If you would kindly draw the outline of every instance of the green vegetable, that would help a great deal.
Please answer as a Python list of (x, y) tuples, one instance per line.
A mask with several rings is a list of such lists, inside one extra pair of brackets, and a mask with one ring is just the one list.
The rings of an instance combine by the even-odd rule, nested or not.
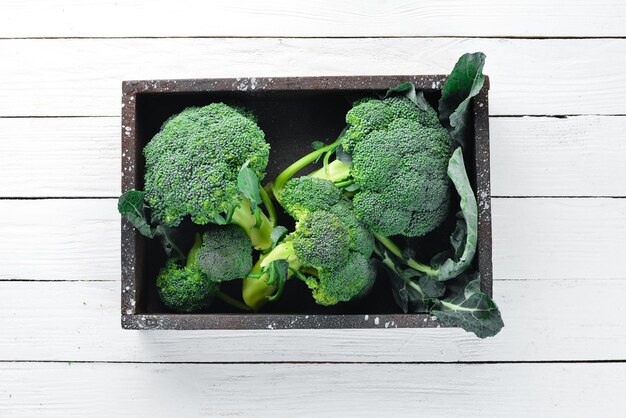
[[(246, 246), (242, 245), (229, 248), (230, 254), (223, 254), (220, 250), (226, 239), (232, 238), (232, 228), (238, 228), (235, 226), (231, 226), (221, 232), (212, 232), (204, 235), (204, 241), (197, 234), (195, 243), (190, 250), (185, 265), (180, 260), (169, 259), (159, 274), (156, 281), (160, 296), (164, 304), (169, 308), (177, 312), (195, 312), (207, 309), (212, 303), (216, 297), (231, 305), (240, 309), (248, 310), (247, 306), (227, 295), (219, 290), (219, 282), (233, 278), (239, 278), (248, 273), (251, 268), (252, 262), (249, 242)], [(227, 259), (237, 258), (233, 248), (239, 248), (241, 251), (239, 263), (226, 264)], [(246, 237), (244, 232), (243, 237), (234, 234), (235, 238), (243, 241)], [(216, 241), (206, 241), (211, 238)], [(216, 227), (217, 230), (225, 227)]]
[[(381, 100), (372, 98), (357, 102), (346, 115), (347, 128), (338, 140), (303, 157), (278, 176), (274, 185), (274, 194), (280, 199), (287, 180), (300, 170), (324, 155), (324, 167), (310, 175), (332, 181), (336, 186), (354, 194), (352, 198), (355, 214), (371, 231), (386, 236), (401, 234), (407, 236), (422, 236), (439, 226), (447, 216), (450, 196), (449, 180), (446, 174), (447, 163), (451, 153), (449, 133), (439, 124), (436, 112), (423, 100), (423, 95), (418, 99), (413, 89), (414, 100), (401, 96), (392, 96)], [(329, 162), (332, 153), (338, 155), (336, 160)]]
[(463, 147), (467, 142), (470, 117), (468, 110), (471, 98), (477, 95), (482, 88), (484, 83), (485, 77), (482, 72), (485, 61), (485, 55), (481, 52), (475, 53), (467, 53), (460, 57), (453, 70), (449, 76), (442, 90), (442, 95), (439, 104), (439, 117), (442, 123), (450, 132), (452, 139)]
[(424, 273), (440, 281), (448, 280), (457, 276), (471, 266), (476, 251), (478, 235), (477, 203), (466, 172), (461, 148), (457, 148), (450, 159), (447, 172), (461, 198), (461, 219), (451, 237), (451, 242), (455, 250), (453, 257), (438, 261), (431, 266), (426, 266), (411, 258), (405, 258), (400, 248), (389, 238), (375, 234), (376, 238), (393, 254), (402, 260), (405, 264), (419, 272)]
[(265, 140), (264, 135), (252, 116), (244, 111), (221, 103), (214, 103), (207, 106), (188, 108), (164, 122), (160, 132), (144, 147), (144, 155), (146, 159), (145, 198), (152, 210), (152, 217), (165, 226), (177, 227), (185, 216), (190, 216), (194, 223), (203, 225), (210, 223), (224, 224), (235, 223), (244, 229), (257, 249), (266, 249), (272, 246), (270, 235), (274, 225), (257, 207), (261, 202), (259, 182), (264, 177), (269, 155), (269, 145)]
[(149, 207), (144, 200), (145, 195), (144, 191), (130, 190), (120, 196), (118, 203), (118, 211), (143, 235), (151, 239), (157, 237), (161, 240), (165, 252), (168, 257), (180, 259), (185, 259), (186, 255), (186, 249), (190, 247), (193, 240), (193, 235), (189, 236), (187, 228), (180, 226), (176, 229), (165, 226), (151, 219)]
[(239, 226), (233, 225), (214, 227), (202, 235), (202, 245), (195, 254), (198, 266), (202, 272), (208, 276), (211, 281), (218, 282), (231, 280), (242, 279), (250, 272), (253, 264), (251, 241), (244, 231)]
[(333, 305), (340, 302), (345, 302), (365, 295), (372, 285), (375, 277), (375, 272), (370, 259), (373, 249), (373, 237), (357, 219), (352, 210), (350, 202), (344, 198), (339, 190), (328, 180), (304, 176), (290, 180), (285, 186), (280, 198), (281, 205), (297, 220), (295, 231), (290, 234), (270, 252), (259, 259), (248, 278), (244, 281), (243, 298), (247, 305), (256, 310), (269, 300), (275, 298), (275, 289), (281, 290), (280, 282), (274, 283), (272, 279), (272, 267), (277, 260), (284, 260), (287, 264), (288, 270), (285, 279), (294, 276), (303, 281), (308, 285), (316, 302), (323, 305)]
[(478, 338), (484, 338), (496, 335), (504, 326), (500, 312), (493, 300), (487, 294), (480, 292), (480, 279), (478, 273), (462, 276), (455, 280), (454, 286), (448, 286), (448, 291), (444, 299), (436, 300), (430, 312), (441, 320), (444, 325), (460, 327), (469, 332), (473, 332)]

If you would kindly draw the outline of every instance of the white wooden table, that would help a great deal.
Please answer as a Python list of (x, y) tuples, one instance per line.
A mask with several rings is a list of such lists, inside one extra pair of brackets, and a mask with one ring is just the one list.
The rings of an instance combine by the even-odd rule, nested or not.
[[(626, 381), (626, 63), (626, 3), (620, 0), (513, 0), (347, 1), (327, 0), (219, 1), (71, 0), (0, 1), (0, 416), (251, 416), (567, 416), (624, 416)], [(120, 329), (120, 233), (115, 201), (120, 192), (120, 86), (123, 79), (261, 76), (447, 73), (461, 53), (480, 49), (487, 54), (486, 73), (490, 75), (495, 295), (507, 325), (497, 337), (481, 341), (458, 329), (315, 330), (179, 332), (133, 332)]]

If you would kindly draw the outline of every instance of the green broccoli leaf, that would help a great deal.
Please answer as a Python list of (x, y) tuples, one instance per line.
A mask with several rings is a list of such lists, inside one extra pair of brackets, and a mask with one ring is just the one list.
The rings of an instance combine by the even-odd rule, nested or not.
[(240, 192), (251, 201), (251, 209), (254, 211), (262, 202), (260, 195), (259, 184), (259, 179), (253, 170), (248, 167), (248, 163), (245, 163), (238, 174), (237, 182)]
[(389, 275), (392, 291), (392, 295), (397, 305), (401, 308), (404, 313), (428, 313), (434, 302), (433, 298), (439, 297), (443, 295), (445, 291), (445, 286), (441, 283), (429, 278), (423, 281), (423, 276), (415, 270), (411, 269), (402, 269), (395, 258), (386, 250), (379, 246), (376, 251), (381, 259), (382, 264), (390, 274)]
[[(448, 175), (452, 181), (460, 197), (461, 215), (465, 225), (461, 227), (457, 226), (451, 237), (451, 241), (455, 254), (453, 258), (448, 258), (438, 267), (437, 280), (442, 281), (448, 280), (457, 276), (463, 272), (471, 265), (476, 251), (478, 234), (477, 202), (467, 175), (464, 163), (462, 148), (457, 148), (454, 152), (449, 162), (448, 169)], [(464, 247), (459, 257), (461, 247)]]
[(171, 258), (183, 260), (187, 258), (187, 249), (191, 244), (192, 240), (189, 238), (194, 235), (189, 235), (188, 231), (181, 228), (173, 228), (162, 225), (157, 225), (155, 229), (155, 236), (159, 237), (167, 256)]
[(430, 107), (424, 96), (423, 92), (421, 91), (416, 92), (414, 85), (410, 82), (406, 82), (391, 88), (385, 94), (384, 98), (387, 98), (395, 94), (399, 94), (403, 95), (413, 102), (419, 109), (423, 111), (427, 111)]
[(504, 326), (499, 309), (491, 298), (484, 293), (480, 292), (480, 279), (478, 273), (461, 275), (448, 286), (448, 296), (444, 299), (435, 301), (431, 313), (437, 317), (445, 326), (458, 326), (469, 332), (473, 332), (478, 338), (484, 338), (496, 335)]
[(439, 103), (439, 118), (441, 122), (449, 131), (453, 140), (462, 146), (465, 147), (470, 116), (468, 111), (470, 102), (472, 97), (476, 96), (483, 86), (485, 77), (482, 72), (485, 61), (485, 55), (481, 52), (475, 53), (467, 53), (461, 56), (448, 78), (442, 90), (442, 94)]
[(120, 196), (118, 203), (118, 212), (125, 218), (143, 235), (149, 238), (154, 238), (157, 229), (151, 226), (146, 211), (146, 207), (144, 199), (145, 195), (145, 192), (136, 190), (129, 190)]
[(272, 244), (271, 249), (275, 248), (277, 244), (281, 242), (288, 233), (289, 232), (287, 228), (279, 225), (279, 226), (274, 227), (270, 235), (272, 240)]
[(134, 190), (130, 190), (120, 196), (118, 203), (118, 211), (143, 235), (151, 239), (157, 237), (161, 240), (164, 249), (168, 257), (179, 259), (186, 259), (186, 249), (190, 244), (187, 232), (182, 224), (177, 228), (168, 227), (157, 222), (153, 222), (150, 215), (150, 208), (144, 200), (145, 192)]
[(341, 145), (335, 150), (336, 157), (338, 160), (348, 165), (352, 165), (352, 156), (344, 150), (343, 146)]

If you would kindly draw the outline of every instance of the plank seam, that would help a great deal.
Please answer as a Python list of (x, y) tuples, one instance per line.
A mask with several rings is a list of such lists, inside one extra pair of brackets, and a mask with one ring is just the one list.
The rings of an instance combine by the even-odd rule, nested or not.
[(82, 364), (161, 364), (218, 365), (272, 365), (276, 364), (293, 365), (313, 365), (317, 364), (350, 365), (447, 365), (484, 365), (511, 364), (590, 364), (613, 363), (626, 363), (626, 359), (587, 359), (585, 360), (519, 360), (499, 361), (495, 360), (491, 361), (408, 361), (404, 362), (400, 361), (389, 362), (381, 361), (240, 361), (217, 361), (213, 362), (187, 361), (140, 361), (106, 360), (101, 361), (95, 360), (0, 360), (0, 363), (15, 363), (19, 364), (32, 363), (44, 364), (49, 363), (54, 364), (59, 363)]
[(292, 36), (270, 35), (257, 36), (215, 35), (200, 36), (188, 35), (177, 35), (175, 36), (64, 36), (32, 37), (0, 37), (0, 41), (21, 40), (110, 40), (165, 39), (283, 39), (287, 40), (294, 39), (338, 39), (342, 40), (353, 39), (502, 39), (525, 40), (601, 40), (626, 39), (626, 35), (618, 36), (526, 36), (492, 35), (484, 36), (476, 35), (472, 36), (454, 35), (380, 35), (358, 36), (323, 36), (319, 35), (315, 36)]

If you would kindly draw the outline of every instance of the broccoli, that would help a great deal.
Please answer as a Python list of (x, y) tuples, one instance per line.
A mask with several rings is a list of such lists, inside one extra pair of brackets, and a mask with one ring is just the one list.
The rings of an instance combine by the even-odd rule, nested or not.
[[(246, 276), (252, 267), (252, 258), (250, 242), (246, 234), (238, 226), (231, 225), (223, 227), (217, 227), (201, 236), (197, 234), (195, 242), (188, 254), (187, 259), (184, 266), (179, 260), (169, 259), (157, 277), (156, 283), (161, 299), (166, 306), (176, 312), (195, 312), (203, 310), (209, 307), (216, 297), (237, 308), (247, 310), (247, 307), (219, 290), (219, 283), (226, 280), (240, 279)], [(223, 249), (228, 247), (228, 251), (224, 253)]]
[[(191, 107), (168, 119), (160, 130), (144, 148), (146, 164), (145, 183), (146, 200), (152, 211), (152, 218), (168, 227), (177, 227), (185, 216), (190, 216), (194, 223), (203, 225), (210, 223), (233, 223), (241, 226), (249, 236), (255, 248), (264, 250), (272, 245), (270, 235), (274, 224), (241, 192), (238, 178), (240, 171), (247, 167), (259, 181), (264, 177), (269, 155), (269, 145), (252, 115), (222, 103), (214, 103), (203, 107)], [(264, 202), (268, 207), (269, 199), (261, 188), (260, 192)]]
[[(447, 130), (440, 125), (435, 110), (429, 106), (424, 111), (406, 97), (392, 97), (384, 99), (367, 99), (356, 103), (346, 115), (347, 127), (337, 141), (298, 160), (277, 177), (273, 187), (279, 202), (287, 180), (304, 167), (325, 155), (323, 167), (309, 176), (331, 180), (339, 187), (351, 191), (354, 214), (372, 231), (382, 236), (401, 235), (412, 237), (425, 235), (441, 224), (447, 215), (450, 198), (450, 186), (447, 174), (447, 167), (452, 148)], [(351, 162), (339, 158), (329, 163), (329, 157), (340, 147), (351, 155)]]
[(202, 239), (202, 245), (196, 253), (197, 263), (200, 269), (214, 282), (242, 279), (249, 273), (253, 265), (252, 250), (250, 239), (240, 227), (235, 225), (227, 225), (212, 228), (203, 234)]
[(282, 260), (286, 262), (287, 270), (284, 279), (294, 276), (305, 282), (312, 290), (313, 297), (318, 304), (330, 305), (351, 300), (366, 294), (373, 284), (375, 272), (370, 258), (374, 248), (374, 238), (355, 217), (349, 201), (345, 199), (339, 189), (328, 180), (304, 176), (290, 180), (286, 185), (280, 201), (287, 212), (297, 220), (295, 231), (290, 234), (268, 254), (260, 258), (252, 270), (252, 274), (244, 281), (243, 298), (247, 305), (256, 310), (268, 299), (273, 300), (272, 294), (278, 286), (278, 295), (284, 283), (275, 283), (269, 279), (275, 262)]

